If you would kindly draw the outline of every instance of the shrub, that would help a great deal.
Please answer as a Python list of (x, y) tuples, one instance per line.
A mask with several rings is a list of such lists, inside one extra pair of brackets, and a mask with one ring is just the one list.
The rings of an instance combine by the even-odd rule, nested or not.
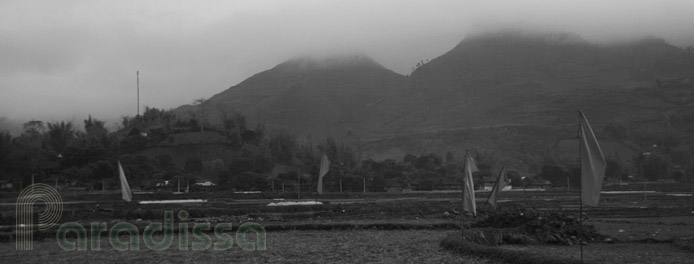
[(579, 219), (575, 216), (562, 213), (549, 213), (549, 214), (527, 209), (515, 209), (505, 211), (493, 212), (489, 213), (486, 218), (473, 224), (472, 227), (481, 228), (517, 228), (537, 240), (544, 243), (565, 244), (575, 244), (581, 241), (588, 242), (603, 238), (605, 236), (598, 234), (593, 225), (581, 225)]

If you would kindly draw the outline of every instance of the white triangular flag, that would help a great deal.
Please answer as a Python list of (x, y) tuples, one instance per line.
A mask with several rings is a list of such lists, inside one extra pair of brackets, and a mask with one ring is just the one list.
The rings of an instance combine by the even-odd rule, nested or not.
[(118, 163), (119, 175), (121, 185), (122, 193), (122, 199), (129, 202), (132, 201), (132, 194), (128, 183), (121, 165), (119, 161)]

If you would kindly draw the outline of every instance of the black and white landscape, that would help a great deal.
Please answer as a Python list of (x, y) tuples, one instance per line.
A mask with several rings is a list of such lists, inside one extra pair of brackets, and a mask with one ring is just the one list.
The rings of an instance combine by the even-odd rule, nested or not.
[(694, 253), (694, 133), (694, 4), (687, 1), (499, 1), (209, 1), (8, 1), (0, 3), (0, 243), (2, 262), (113, 263), (132, 262), (355, 263), (690, 263)]

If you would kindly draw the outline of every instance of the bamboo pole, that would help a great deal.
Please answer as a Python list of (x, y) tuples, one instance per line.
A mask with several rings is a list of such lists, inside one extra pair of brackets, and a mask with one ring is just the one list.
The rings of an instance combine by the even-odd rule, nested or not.
[[(462, 204), (460, 215), (461, 238), (461, 244), (460, 246), (462, 251), (462, 249), (464, 241), (464, 220), (463, 222), (464, 214), (464, 200), (466, 183), (465, 178), (466, 176), (464, 171), (463, 173), (461, 189), (461, 206)], [(465, 161), (463, 169), (465, 170), (466, 166), (467, 166), (469, 151), (466, 149)]]

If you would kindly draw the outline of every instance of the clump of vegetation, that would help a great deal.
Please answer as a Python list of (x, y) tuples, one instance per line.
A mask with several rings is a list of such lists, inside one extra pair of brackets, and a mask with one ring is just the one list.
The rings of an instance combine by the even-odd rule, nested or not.
[[(474, 223), (471, 227), (484, 228), (500, 228), (513, 229), (542, 243), (571, 245), (584, 242), (590, 242), (603, 239), (606, 237), (599, 234), (592, 225), (581, 224), (578, 216), (562, 213), (548, 213), (540, 212), (528, 209), (514, 209), (490, 213), (482, 220)], [(518, 243), (518, 237), (508, 234), (503, 237), (506, 243)]]
[(495, 212), (488, 212), (484, 219), (480, 221), (475, 222), (471, 227), (481, 228), (485, 228), (489, 227), (494, 228), (510, 228), (521, 227), (539, 217), (539, 213), (535, 211), (526, 209), (518, 209), (514, 210), (506, 210)]

